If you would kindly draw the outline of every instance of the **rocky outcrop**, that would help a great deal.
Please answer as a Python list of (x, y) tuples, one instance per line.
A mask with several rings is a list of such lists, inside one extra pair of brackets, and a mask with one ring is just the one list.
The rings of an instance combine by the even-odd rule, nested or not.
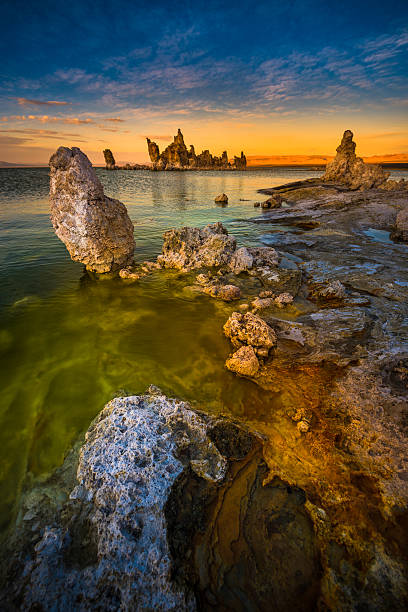
[(247, 163), (244, 153), (242, 151), (240, 157), (235, 157), (233, 165), (229, 163), (227, 153), (225, 150), (220, 157), (212, 156), (208, 149), (197, 155), (192, 144), (188, 150), (185, 144), (183, 135), (179, 129), (174, 141), (169, 145), (160, 153), (158, 145), (147, 137), (148, 150), (152, 165), (152, 170), (187, 170), (191, 169), (210, 170), (245, 170)]
[(108, 170), (112, 170), (116, 168), (116, 163), (113, 155), (110, 149), (105, 149), (103, 152), (105, 160), (106, 168)]
[(57, 235), (66, 246), (73, 260), (83, 263), (89, 271), (100, 273), (113, 272), (132, 263), (135, 245), (133, 225), (129, 217), (125, 206), (120, 202), (105, 195), (101, 184), (88, 158), (77, 148), (60, 147), (50, 158), (50, 194), (51, 220)]
[(323, 180), (330, 182), (343, 184), (351, 189), (365, 190), (378, 187), (385, 183), (390, 173), (384, 172), (381, 166), (365, 164), (362, 158), (358, 158), (355, 153), (356, 144), (353, 140), (353, 134), (350, 130), (346, 130), (343, 135), (342, 141), (338, 147), (336, 156), (333, 161), (327, 164)]
[(262, 440), (258, 435), (229, 419), (209, 416), (193, 411), (187, 403), (165, 397), (157, 388), (150, 388), (148, 395), (116, 398), (109, 403), (90, 427), (78, 452), (70, 454), (64, 465), (45, 482), (40, 482), (23, 500), (16, 529), (2, 553), (4, 576), (0, 598), (2, 610), (37, 609), (86, 612), (90, 610), (157, 610), (246, 609), (267, 610), (271, 601), (278, 612), (294, 608), (298, 599), (305, 610), (313, 609), (317, 603), (321, 576), (320, 555), (304, 492), (276, 478), (268, 486), (262, 486), (268, 471), (262, 456)]
[(173, 268), (184, 271), (188, 271), (205, 267), (217, 267), (228, 264), (236, 247), (236, 238), (230, 237), (220, 222), (206, 226), (204, 229), (184, 227), (179, 230), (170, 230), (164, 233), (163, 240), (162, 254), (158, 258), (158, 262), (164, 267), (169, 268)]

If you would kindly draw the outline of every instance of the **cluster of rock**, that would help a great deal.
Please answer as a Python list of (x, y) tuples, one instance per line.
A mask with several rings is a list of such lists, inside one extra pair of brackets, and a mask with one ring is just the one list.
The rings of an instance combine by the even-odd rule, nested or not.
[(100, 273), (114, 272), (132, 263), (135, 245), (134, 228), (124, 205), (120, 202), (105, 195), (103, 188), (88, 158), (77, 148), (60, 147), (50, 158), (50, 197), (51, 219), (56, 234), (66, 246), (72, 259), (83, 263), (89, 271)]
[(188, 150), (185, 144), (183, 136), (179, 128), (173, 142), (160, 153), (158, 145), (147, 137), (148, 152), (152, 163), (153, 170), (182, 170), (186, 169), (215, 170), (245, 170), (247, 163), (245, 155), (242, 151), (240, 157), (235, 156), (232, 165), (229, 161), (227, 151), (224, 151), (220, 157), (214, 156), (207, 150), (202, 151), (200, 154), (196, 154), (193, 144)]
[(367, 164), (355, 154), (356, 144), (353, 140), (353, 134), (350, 130), (346, 130), (343, 135), (342, 141), (336, 149), (337, 153), (333, 161), (327, 164), (325, 173), (322, 179), (328, 182), (343, 184), (351, 189), (368, 190), (366, 189), (378, 188), (385, 185), (390, 174), (389, 172), (384, 172), (381, 166)]

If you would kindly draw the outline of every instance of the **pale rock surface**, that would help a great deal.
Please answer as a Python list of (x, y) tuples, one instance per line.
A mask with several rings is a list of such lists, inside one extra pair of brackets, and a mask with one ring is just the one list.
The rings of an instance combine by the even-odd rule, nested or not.
[(229, 236), (227, 231), (220, 222), (209, 225), (202, 229), (197, 228), (185, 227), (178, 229), (170, 230), (164, 233), (163, 240), (162, 254), (157, 258), (159, 263), (166, 268), (174, 268), (183, 271), (188, 271), (205, 267), (220, 267), (228, 264), (236, 247), (236, 241), (234, 237)]
[(246, 247), (241, 247), (235, 251), (231, 258), (230, 267), (233, 273), (237, 275), (252, 268), (254, 259), (253, 255), (250, 252)]
[(83, 263), (89, 271), (100, 273), (114, 272), (132, 263), (135, 245), (133, 225), (129, 217), (125, 206), (120, 202), (105, 195), (101, 184), (88, 158), (77, 148), (60, 147), (50, 158), (50, 194), (51, 220), (57, 235), (66, 246), (73, 260)]
[[(192, 411), (187, 403), (165, 397), (158, 389), (151, 387), (149, 395), (116, 398), (109, 402), (90, 427), (80, 450), (75, 486), (60, 514), (54, 514), (41, 531), (31, 557), (23, 553), (20, 579), (8, 584), (8, 601), (19, 601), (19, 609), (32, 610), (36, 609), (87, 612), (91, 610), (195, 610), (196, 606), (194, 596), (173, 582), (171, 572), (172, 564), (167, 535), (165, 506), (175, 481), (187, 466), (198, 476), (211, 484), (222, 483), (229, 465), (206, 432), (213, 422)], [(36, 506), (23, 519), (33, 524), (33, 530), (39, 530), (40, 507)]]

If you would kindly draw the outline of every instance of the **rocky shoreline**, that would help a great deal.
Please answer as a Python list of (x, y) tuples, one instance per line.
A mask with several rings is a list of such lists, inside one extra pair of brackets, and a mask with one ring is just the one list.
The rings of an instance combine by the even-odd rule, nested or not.
[(116, 267), (124, 283), (141, 283), (145, 277), (170, 269), (181, 276), (189, 293), (225, 301), (230, 311), (221, 330), (232, 345), (224, 366), (234, 375), (243, 377), (276, 398), (274, 414), (256, 415), (245, 425), (226, 417), (209, 416), (180, 401), (168, 398), (152, 386), (147, 395), (117, 398), (107, 405), (62, 468), (23, 496), (17, 524), (3, 557), (7, 577), (2, 589), (5, 609), (104, 609), (184, 609), (285, 610), (404, 610), (408, 605), (408, 468), (407, 447), (408, 425), (408, 304), (407, 232), (408, 190), (405, 182), (389, 182), (387, 174), (365, 169), (355, 156), (352, 138), (346, 132), (333, 165), (322, 179), (305, 181), (262, 190), (275, 203), (250, 222), (269, 227), (261, 237), (264, 247), (240, 247), (222, 224), (168, 230), (164, 235), (162, 252), (155, 261)]

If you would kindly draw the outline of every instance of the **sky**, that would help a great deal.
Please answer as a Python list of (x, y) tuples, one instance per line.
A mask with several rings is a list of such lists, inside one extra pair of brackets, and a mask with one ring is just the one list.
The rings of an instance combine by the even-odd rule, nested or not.
[(0, 5), (0, 160), (21, 163), (45, 163), (58, 146), (79, 146), (95, 164), (103, 162), (102, 149), (111, 148), (117, 161), (147, 162), (146, 136), (164, 147), (181, 127), (187, 145), (194, 144), (197, 152), (207, 147), (216, 155), (227, 149), (230, 156), (243, 150), (249, 155), (333, 154), (344, 129), (353, 129), (360, 155), (408, 153), (408, 0), (323, 0), (275, 0), (252, 2), (185, 1), (181, 3), (107, 0), (56, 2), (12, 1)]

